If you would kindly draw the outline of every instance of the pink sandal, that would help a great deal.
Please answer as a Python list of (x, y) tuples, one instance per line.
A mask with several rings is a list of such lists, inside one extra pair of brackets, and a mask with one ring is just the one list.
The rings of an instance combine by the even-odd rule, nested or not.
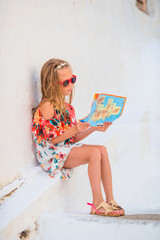
[[(117, 217), (121, 215), (116, 213), (113, 213), (114, 211), (113, 207), (108, 204), (107, 203), (103, 201), (104, 202), (101, 202), (96, 208), (93, 204), (89, 203), (86, 203), (91, 206), (93, 206), (91, 207), (95, 210), (91, 210), (90, 214), (95, 215), (110, 216)], [(101, 208), (102, 207), (105, 209), (106, 213), (102, 213), (97, 210)]]

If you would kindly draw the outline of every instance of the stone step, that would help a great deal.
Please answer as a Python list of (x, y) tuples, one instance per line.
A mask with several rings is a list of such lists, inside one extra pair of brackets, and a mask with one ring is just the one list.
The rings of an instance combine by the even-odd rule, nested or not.
[(58, 182), (58, 175), (56, 179), (50, 178), (49, 178), (47, 173), (44, 171), (38, 166), (31, 169), (27, 171), (27, 173), (24, 172), (23, 177), (14, 181), (13, 183), (5, 187), (1, 190), (0, 191), (0, 197), (1, 195), (0, 202), (0, 232), (4, 230), (3, 229), (7, 228), (12, 221), (18, 219), (26, 210), (30, 208), (30, 206), (38, 201), (41, 196), (42, 196)]
[(39, 231), (36, 240), (42, 239), (43, 240), (50, 240), (55, 239), (62, 240), (75, 240), (90, 239), (95, 240), (99, 239), (122, 240), (143, 240), (141, 239), (150, 240), (160, 240), (160, 214), (135, 214), (118, 217), (112, 217), (96, 216), (84, 213), (80, 214), (71, 214), (67, 213), (55, 214), (46, 214), (48, 213), (42, 215), (39, 224)]

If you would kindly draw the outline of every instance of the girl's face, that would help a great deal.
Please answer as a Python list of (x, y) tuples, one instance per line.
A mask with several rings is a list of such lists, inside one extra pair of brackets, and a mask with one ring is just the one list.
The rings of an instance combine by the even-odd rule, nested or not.
[[(63, 81), (71, 78), (72, 76), (72, 72), (70, 68), (68, 67), (67, 67), (57, 70), (59, 81), (59, 82), (63, 82)], [(62, 84), (60, 84), (60, 90), (63, 96), (70, 95), (73, 88), (73, 85), (70, 81), (69, 84), (67, 87), (62, 86), (64, 85)]]

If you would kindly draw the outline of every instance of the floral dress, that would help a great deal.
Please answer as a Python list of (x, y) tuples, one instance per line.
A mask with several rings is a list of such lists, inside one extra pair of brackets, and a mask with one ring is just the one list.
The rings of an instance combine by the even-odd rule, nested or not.
[(57, 143), (54, 146), (50, 140), (55, 137), (59, 136), (64, 133), (64, 131), (76, 124), (75, 112), (73, 107), (69, 104), (65, 102), (66, 106), (67, 115), (60, 114), (60, 111), (54, 108), (54, 117), (48, 120), (44, 119), (38, 107), (34, 114), (32, 124), (32, 132), (35, 145), (36, 149), (36, 153), (37, 159), (40, 165), (44, 170), (48, 172), (50, 177), (54, 178), (58, 174), (60, 173), (60, 179), (66, 179), (71, 177), (72, 169), (63, 168), (63, 165), (70, 151), (74, 147), (78, 147), (82, 146), (82, 143), (74, 143), (75, 135), (72, 136), (64, 141)]

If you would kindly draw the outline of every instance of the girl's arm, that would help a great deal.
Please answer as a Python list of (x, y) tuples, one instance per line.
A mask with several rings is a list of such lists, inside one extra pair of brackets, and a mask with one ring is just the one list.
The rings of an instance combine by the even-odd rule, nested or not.
[(91, 127), (90, 128), (82, 132), (77, 133), (75, 137), (75, 142), (74, 140), (75, 143), (85, 138), (95, 131), (96, 131), (96, 129)]
[(104, 132), (108, 129), (107, 128), (113, 123), (105, 122), (102, 127), (91, 127), (88, 129), (82, 132), (77, 133), (75, 137), (75, 141), (73, 142), (77, 142), (85, 138), (95, 131), (100, 131)]
[(76, 125), (68, 129), (61, 135), (51, 139), (50, 141), (54, 144), (54, 145), (67, 139), (74, 135), (75, 135), (82, 132), (83, 131), (85, 131), (89, 126), (89, 124), (87, 123), (77, 123)]
[(52, 139), (51, 140), (52, 143), (55, 144), (63, 141), (69, 138), (74, 135), (75, 135), (75, 139), (74, 143), (75, 143), (85, 138), (95, 131), (100, 131), (105, 132), (107, 129), (112, 123), (107, 122), (101, 127), (90, 127), (89, 129), (89, 123), (82, 122), (78, 122), (75, 126), (68, 129), (61, 135)]
[(77, 130), (76, 124), (75, 126), (68, 129), (61, 135), (51, 139), (50, 141), (51, 141), (54, 145), (65, 140), (78, 133), (78, 128)]

